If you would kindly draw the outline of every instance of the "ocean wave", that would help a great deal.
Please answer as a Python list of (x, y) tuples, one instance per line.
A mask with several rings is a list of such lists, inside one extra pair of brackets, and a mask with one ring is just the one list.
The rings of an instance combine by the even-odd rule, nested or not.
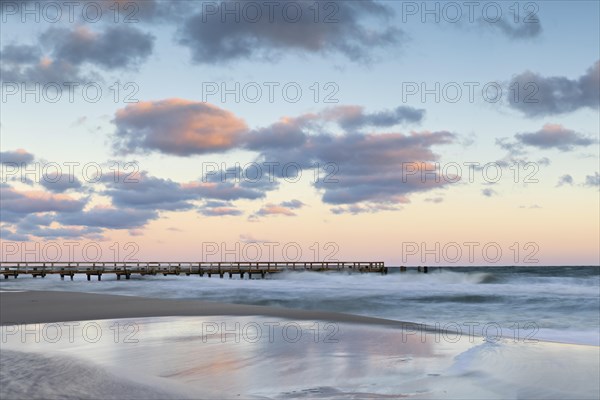
[[(522, 269), (493, 267), (472, 269), (432, 269), (426, 274), (411, 270), (401, 273), (397, 271), (387, 275), (307, 272), (287, 272), (274, 275), (267, 279), (239, 279), (175, 276), (156, 276), (117, 281), (108, 277), (102, 281), (61, 281), (58, 277), (49, 276), (44, 279), (20, 278), (0, 282), (1, 290), (59, 290), (91, 292), (159, 298), (192, 299), (230, 303), (259, 305), (340, 312), (428, 324), (475, 321), (483, 324), (495, 322), (507, 329), (515, 323), (535, 323), (541, 332), (545, 329), (563, 330), (564, 334), (556, 336), (550, 332), (539, 338), (552, 340), (557, 337), (568, 343), (570, 333), (581, 343), (579, 332), (600, 330), (598, 311), (600, 307), (600, 278), (594, 269), (567, 268), (564, 276), (558, 276), (559, 268), (528, 268)], [(585, 343), (596, 343), (594, 336)]]

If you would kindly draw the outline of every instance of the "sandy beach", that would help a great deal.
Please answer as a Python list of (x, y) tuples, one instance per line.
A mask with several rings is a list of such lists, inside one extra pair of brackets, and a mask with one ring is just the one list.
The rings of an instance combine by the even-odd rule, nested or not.
[(129, 398), (175, 399), (215, 398), (284, 399), (307, 398), (330, 399), (395, 398), (476, 398), (480, 399), (533, 398), (597, 398), (600, 347), (544, 342), (528, 343), (507, 338), (492, 341), (479, 337), (424, 330), (416, 324), (340, 313), (218, 303), (192, 300), (171, 300), (97, 294), (35, 291), (4, 292), (0, 292), (1, 340), (0, 396), (4, 399), (33, 398)]
[(210, 316), (219, 315), (242, 316), (257, 315), (298, 320), (318, 320), (379, 325), (423, 329), (423, 325), (400, 321), (332, 312), (292, 309), (263, 306), (219, 303), (194, 300), (155, 299), (142, 297), (70, 292), (46, 291), (2, 291), (0, 295), (0, 325), (47, 323), (69, 321), (178, 316)]

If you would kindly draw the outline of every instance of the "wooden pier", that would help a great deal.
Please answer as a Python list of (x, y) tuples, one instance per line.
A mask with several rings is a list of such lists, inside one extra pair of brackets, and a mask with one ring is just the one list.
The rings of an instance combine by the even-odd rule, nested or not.
[(61, 279), (69, 276), (72, 281), (75, 275), (86, 275), (88, 281), (95, 275), (99, 281), (103, 275), (114, 275), (119, 280), (123, 277), (130, 279), (131, 275), (181, 275), (218, 276), (222, 278), (227, 275), (231, 278), (236, 275), (243, 279), (246, 274), (251, 279), (253, 275), (263, 277), (267, 275), (287, 271), (338, 271), (387, 274), (388, 270), (383, 262), (57, 262), (19, 262), (0, 262), (0, 272), (6, 280), (11, 276), (16, 278), (20, 275), (29, 275), (43, 278), (47, 275), (60, 275)]

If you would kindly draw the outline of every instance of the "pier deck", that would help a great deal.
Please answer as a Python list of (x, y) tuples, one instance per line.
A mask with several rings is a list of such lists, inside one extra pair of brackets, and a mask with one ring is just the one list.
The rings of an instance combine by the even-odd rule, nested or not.
[(63, 279), (68, 276), (72, 281), (75, 275), (85, 275), (89, 281), (94, 275), (100, 281), (103, 275), (113, 275), (119, 279), (123, 276), (129, 280), (132, 274), (141, 275), (195, 275), (211, 277), (215, 275), (220, 277), (238, 275), (242, 278), (247, 274), (249, 278), (260, 275), (264, 279), (265, 275), (287, 271), (340, 271), (370, 273), (388, 273), (384, 262), (251, 262), (94, 262), (23, 262), (0, 262), (0, 272), (6, 280), (11, 276), (16, 278), (20, 275), (30, 275), (34, 277), (44, 277), (51, 274), (58, 275)]

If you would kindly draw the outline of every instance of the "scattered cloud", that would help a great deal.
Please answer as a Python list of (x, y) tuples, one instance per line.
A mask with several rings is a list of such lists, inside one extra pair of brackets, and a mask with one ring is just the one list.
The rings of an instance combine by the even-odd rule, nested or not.
[(72, 65), (78, 65), (86, 63), (107, 69), (124, 68), (130, 69), (136, 67), (148, 58), (152, 52), (154, 39), (152, 35), (143, 32), (137, 28), (129, 25), (112, 24), (100, 31), (92, 30), (85, 26), (78, 26), (72, 29), (64, 28), (50, 28), (40, 37), (43, 45), (51, 49), (50, 57), (68, 62)]
[(301, 209), (305, 204), (298, 200), (292, 200), (277, 204), (269, 203), (265, 205), (253, 215), (260, 217), (275, 215), (292, 216), (298, 215), (292, 210)]
[(24, 164), (26, 165), (31, 163), (34, 159), (34, 155), (30, 153), (23, 149), (16, 149), (18, 150), (0, 152), (0, 163), (5, 164), (12, 164), (16, 166), (20, 166)]
[(76, 189), (80, 189), (82, 186), (81, 181), (76, 177), (72, 175), (60, 172), (59, 174), (43, 174), (39, 183), (48, 190), (55, 193), (62, 193), (68, 190)]
[(508, 96), (510, 106), (520, 111), (527, 116), (534, 117), (539, 117), (569, 113), (584, 108), (589, 108), (596, 111), (600, 103), (600, 60), (593, 65), (584, 74), (575, 80), (560, 76), (550, 77), (544, 77), (536, 73), (529, 71), (514, 76), (509, 84), (509, 87), (519, 87), (519, 96)]
[[(315, 2), (301, 0), (283, 4), (278, 4), (274, 13), (266, 9), (260, 10), (262, 17), (255, 21), (230, 15), (224, 18), (224, 11), (239, 8), (241, 3), (236, 1), (227, 1), (211, 3), (213, 7), (203, 7), (203, 11), (194, 13), (183, 23), (179, 31), (179, 42), (190, 49), (194, 62), (205, 64), (220, 64), (245, 59), (273, 60), (285, 52), (295, 52), (303, 54), (313, 54), (336, 53), (341, 54), (352, 60), (369, 61), (374, 49), (399, 44), (406, 36), (400, 29), (388, 23), (388, 19), (394, 12), (388, 5), (369, 0), (348, 2), (338, 1), (319, 2), (317, 6), (321, 8), (328, 7), (318, 21), (314, 23), (314, 12)], [(367, 27), (364, 22), (368, 19), (378, 21), (377, 28)], [(330, 15), (332, 21), (322, 21)], [(296, 13), (301, 16), (296, 20)]]
[(28, 235), (47, 240), (66, 239), (76, 239), (83, 238), (101, 240), (103, 239), (102, 233), (102, 229), (95, 227), (58, 227), (54, 228), (48, 227), (39, 227), (27, 231)]
[(497, 29), (509, 38), (517, 40), (529, 39), (537, 37), (542, 33), (542, 25), (539, 19), (539, 16), (534, 13), (531, 13), (526, 17), (530, 20), (526, 22), (522, 21), (515, 23), (512, 16), (506, 18), (502, 17), (498, 21), (492, 22), (485, 21), (485, 19), (481, 19), (480, 23), (489, 27), (492, 29)]
[(255, 238), (253, 235), (249, 234), (240, 234), (239, 237), (241, 242), (244, 243), (267, 243), (271, 242), (269, 240), (259, 239)]
[(186, 156), (198, 154), (221, 152), (233, 148), (239, 144), (240, 137), (247, 129), (245, 122), (235, 116), (230, 112), (207, 103), (190, 101), (181, 99), (166, 99), (168, 100), (140, 102), (130, 105), (117, 111), (113, 121), (117, 128), (115, 135), (115, 149), (121, 153), (138, 152), (151, 152), (156, 151), (171, 155)]
[(151, 220), (158, 218), (158, 214), (155, 210), (133, 209), (120, 209), (109, 207), (96, 206), (89, 210), (66, 214), (60, 214), (56, 221), (64, 225), (80, 226), (95, 227), (111, 229), (135, 229), (143, 227)]
[(596, 171), (594, 175), (586, 175), (585, 183), (584, 184), (585, 186), (596, 187), (600, 186), (600, 174), (597, 172)]
[(482, 190), (482, 194), (487, 197), (492, 197), (497, 195), (497, 192), (494, 190), (490, 188), (486, 188)]
[[(177, 99), (138, 103), (117, 111), (114, 122), (117, 127), (115, 138), (115, 148), (121, 151), (152, 151), (181, 156), (221, 152), (229, 150), (249, 150), (257, 153), (257, 160), (265, 160), (283, 165), (293, 162), (301, 169), (314, 168), (315, 163), (331, 165), (337, 171), (331, 171), (330, 178), (315, 183), (315, 187), (323, 192), (323, 202), (339, 205), (363, 202), (388, 203), (402, 203), (410, 193), (430, 190), (450, 183), (440, 178), (439, 173), (427, 173), (428, 179), (422, 179), (425, 174), (423, 170), (433, 168), (432, 162), (438, 159), (431, 147), (453, 143), (458, 135), (447, 131), (398, 133), (329, 133), (325, 126), (332, 123), (340, 127), (356, 128), (368, 125), (391, 127), (404, 120), (407, 114), (418, 120), (423, 111), (400, 106), (393, 111), (366, 113), (362, 107), (334, 107), (318, 113), (283, 118), (268, 126), (249, 130), (244, 121), (229, 112), (209, 104)], [(251, 192), (240, 196), (245, 198), (262, 197), (262, 192), (273, 187), (258, 187), (267, 180), (250, 184), (243, 183), (235, 188), (216, 184), (216, 174), (207, 182), (187, 183), (185, 189), (194, 189), (204, 197), (225, 200), (235, 200), (234, 196), (225, 194), (228, 189)], [(403, 174), (408, 163), (415, 163), (420, 167), (409, 174)], [(280, 178), (284, 172), (280, 169), (270, 172), (272, 178)], [(214, 195), (218, 191), (225, 191), (224, 196)]]
[(572, 186), (574, 182), (572, 175), (566, 174), (559, 178), (559, 180), (556, 186), (559, 187), (566, 185), (568, 185)]
[(562, 151), (569, 151), (578, 146), (585, 147), (597, 143), (597, 140), (586, 136), (566, 128), (559, 124), (545, 124), (541, 130), (531, 133), (521, 133), (514, 135), (518, 142), (525, 145), (539, 148), (541, 149), (556, 148)]
[(536, 204), (535, 204), (528, 206), (526, 206), (522, 205), (518, 207), (521, 209), (542, 209), (542, 207)]
[(0, 184), (0, 190), (2, 202), (2, 208), (3, 212), (25, 215), (32, 213), (47, 212), (54, 212), (73, 213), (81, 211), (87, 203), (88, 199), (77, 199), (67, 195), (59, 194), (53, 194), (41, 191), (32, 190), (30, 191), (20, 191), (13, 188), (6, 184)]
[(4, 226), (0, 226), (0, 236), (3, 240), (12, 241), (25, 242), (30, 240), (31, 239), (29, 235), (15, 232), (12, 230)]
[(103, 193), (111, 198), (113, 205), (118, 207), (151, 210), (179, 211), (193, 209), (193, 205), (190, 201), (197, 197), (194, 193), (186, 189), (180, 184), (169, 179), (163, 179), (150, 176), (145, 172), (140, 172), (134, 182), (129, 182), (120, 178), (115, 180), (113, 176), (106, 176), (104, 182), (107, 188)]
[(371, 113), (365, 113), (364, 108), (359, 106), (338, 106), (321, 113), (326, 117), (336, 121), (341, 127), (348, 131), (353, 131), (367, 126), (372, 127), (390, 127), (404, 123), (414, 123), (421, 122), (425, 114), (425, 110), (406, 106), (400, 106), (392, 110), (387, 110)]
[(36, 45), (18, 44), (7, 44), (0, 51), (2, 58), (1, 74), (3, 82), (34, 82), (44, 84), (51, 82), (80, 82), (97, 78), (97, 74), (84, 69), (84, 67), (96, 67), (104, 70), (129, 69), (136, 68), (148, 58), (153, 50), (154, 37), (134, 27), (112, 24), (101, 30), (92, 30), (85, 26), (78, 26), (74, 28), (63, 28), (53, 27), (40, 34)]
[(206, 201), (198, 210), (202, 215), (210, 217), (217, 216), (238, 216), (243, 214), (243, 212), (235, 207), (232, 203), (228, 202), (218, 201)]
[(401, 208), (395, 205), (384, 204), (374, 203), (364, 203), (360, 205), (356, 204), (349, 205), (347, 206), (335, 207), (330, 210), (333, 214), (339, 215), (344, 214), (351, 214), (353, 215), (367, 213), (374, 213), (384, 211), (397, 211)]
[(306, 205), (302, 202), (296, 199), (294, 199), (294, 200), (282, 202), (281, 205), (281, 206), (286, 207), (292, 209), (297, 209), (301, 208)]

